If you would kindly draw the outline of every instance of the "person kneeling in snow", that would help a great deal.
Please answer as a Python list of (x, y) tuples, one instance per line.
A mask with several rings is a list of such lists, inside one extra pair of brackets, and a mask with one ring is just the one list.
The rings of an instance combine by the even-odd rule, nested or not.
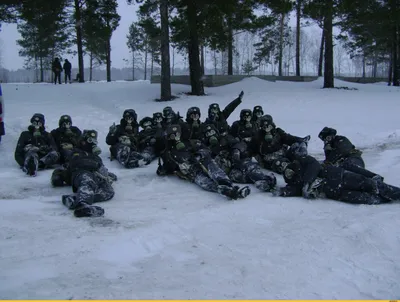
[(195, 183), (206, 191), (216, 192), (231, 199), (235, 199), (244, 198), (250, 194), (250, 188), (246, 186), (242, 188), (235, 186), (226, 174), (209, 155), (209, 151), (205, 151), (203, 146), (200, 141), (196, 140), (186, 141), (181, 141), (181, 129), (179, 125), (172, 125), (167, 128), (166, 135), (166, 148), (161, 155), (159, 161), (159, 166), (157, 170), (157, 175), (162, 176), (174, 174), (183, 179)]
[(400, 201), (400, 188), (384, 183), (381, 177), (368, 178), (360, 174), (348, 171), (340, 167), (330, 165), (320, 164), (314, 157), (303, 154), (296, 154), (300, 144), (295, 144), (290, 148), (288, 156), (293, 161), (284, 167), (283, 175), (287, 186), (277, 189), (274, 193), (275, 196), (291, 197), (292, 196), (301, 196), (307, 199), (312, 199), (325, 197), (334, 200), (356, 204), (376, 204), (387, 203), (393, 201)]
[(42, 170), (48, 168), (50, 168), (57, 163), (59, 156), (56, 145), (52, 136), (45, 129), (45, 118), (43, 114), (35, 113), (30, 120), (31, 124), (28, 128), (28, 130), (21, 133), (15, 150), (15, 159), (25, 173), (30, 176), (36, 176), (38, 170)]
[(252, 161), (252, 156), (249, 151), (248, 147), (246, 143), (230, 135), (222, 137), (219, 135), (214, 125), (203, 125), (202, 130), (203, 135), (202, 140), (205, 146), (209, 148), (212, 156), (220, 167), (224, 170), (231, 180), (236, 183), (247, 184), (253, 184), (260, 190), (266, 192), (272, 191), (276, 185), (276, 178), (273, 173), (268, 173), (260, 167), (258, 163)]
[(137, 115), (134, 109), (126, 109), (124, 113), (119, 125), (115, 125), (115, 123), (109, 128), (109, 132), (106, 138), (106, 142), (110, 147), (111, 159), (115, 159), (126, 168), (135, 168), (143, 166), (150, 163), (151, 160), (145, 159), (138, 151), (137, 144), (139, 128), (139, 125), (137, 121)]
[(112, 183), (117, 180), (117, 176), (109, 171), (104, 165), (99, 155), (102, 151), (97, 145), (97, 132), (94, 130), (84, 130), (81, 139), (79, 140), (77, 148), (74, 149), (68, 161), (67, 167), (68, 173), (71, 177), (71, 182), (74, 194), (62, 196), (62, 202), (68, 209), (73, 210), (76, 217), (91, 217), (102, 216), (104, 213), (104, 209), (97, 206), (93, 206), (93, 203), (107, 201), (113, 198), (114, 194)]

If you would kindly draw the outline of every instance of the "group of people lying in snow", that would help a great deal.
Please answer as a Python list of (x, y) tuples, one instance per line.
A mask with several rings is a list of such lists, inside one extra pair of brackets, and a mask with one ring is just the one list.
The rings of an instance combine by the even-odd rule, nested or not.
[[(243, 92), (222, 110), (217, 103), (209, 105), (207, 118), (202, 123), (200, 108), (191, 106), (187, 111), (185, 120), (169, 106), (149, 117), (144, 117), (138, 122), (137, 113), (132, 109), (125, 110), (119, 124), (112, 124), (105, 141), (110, 147), (110, 159), (118, 161), (124, 168), (135, 168), (147, 165), (158, 158), (157, 176), (175, 175), (182, 179), (196, 184), (205, 190), (218, 193), (234, 200), (244, 198), (250, 194), (250, 188), (245, 184), (254, 184), (257, 189), (266, 192), (271, 192), (273, 196), (291, 197), (296, 196), (313, 199), (322, 197), (355, 204), (379, 204), (400, 200), (400, 188), (386, 184), (383, 177), (366, 169), (361, 152), (344, 136), (338, 135), (335, 129), (325, 127), (319, 132), (319, 137), (324, 143), (325, 159), (321, 162), (306, 152), (310, 136), (300, 137), (289, 134), (276, 126), (271, 115), (265, 115), (261, 106), (255, 106), (252, 110), (246, 109), (240, 110), (240, 118), (231, 125), (226, 121), (242, 102)], [(96, 130), (81, 130), (72, 124), (71, 116), (66, 115), (60, 116), (59, 127), (49, 133), (45, 129), (45, 117), (37, 112), (31, 119), (31, 125), (21, 134), (15, 152), (15, 159), (26, 174), (34, 176), (40, 170), (60, 165), (52, 172), (51, 181), (53, 186), (58, 187), (67, 185), (71, 186), (74, 194), (61, 196), (63, 204), (73, 211), (76, 217), (104, 215), (104, 210), (93, 203), (110, 200), (114, 195), (113, 182), (117, 180), (117, 176), (109, 171), (104, 165), (100, 156), (101, 150), (98, 146)], [(286, 182), (286, 187), (278, 187), (274, 173), (281, 174)], [(241, 187), (235, 184), (246, 185)]]

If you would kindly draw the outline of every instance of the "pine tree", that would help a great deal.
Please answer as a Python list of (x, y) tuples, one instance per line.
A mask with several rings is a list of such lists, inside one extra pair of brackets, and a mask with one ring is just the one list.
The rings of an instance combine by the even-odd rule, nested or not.
[(143, 29), (138, 26), (137, 22), (135, 22), (130, 25), (128, 34), (127, 35), (127, 45), (129, 49), (132, 56), (132, 79), (135, 80), (135, 79), (136, 57), (137, 53), (143, 51), (143, 47), (144, 35), (142, 30)]
[(26, 1), (19, 9), (20, 18), (24, 21), (17, 26), (22, 39), (17, 40), (17, 44), (22, 48), (19, 53), (27, 59), (26, 63), (28, 64), (33, 60), (38, 61), (40, 68), (40, 81), (44, 82), (44, 69), (49, 68), (49, 64), (53, 58), (65, 52), (70, 45), (69, 37), (67, 33), (68, 25), (65, 17), (67, 4), (65, 0), (56, 0), (50, 1), (42, 0)]

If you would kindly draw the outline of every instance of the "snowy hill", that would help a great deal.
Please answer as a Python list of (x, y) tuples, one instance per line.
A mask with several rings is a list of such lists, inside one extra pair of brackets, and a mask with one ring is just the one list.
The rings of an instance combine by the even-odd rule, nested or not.
[[(375, 206), (355, 206), (334, 201), (273, 197), (268, 193), (262, 193), (252, 186), (252, 194), (246, 199), (234, 202), (173, 177), (156, 177), (157, 162), (139, 169), (127, 170), (108, 160), (109, 153), (105, 138), (111, 124), (119, 121), (125, 109), (134, 108), (141, 118), (170, 105), (184, 116), (190, 106), (199, 106), (205, 119), (209, 103), (218, 102), (223, 107), (244, 90), (243, 104), (231, 115), (230, 122), (237, 120), (241, 109), (262, 105), (265, 112), (273, 116), (276, 124), (288, 132), (300, 136), (311, 135), (309, 153), (321, 156), (323, 144), (316, 136), (324, 126), (334, 127), (364, 151), (367, 168), (383, 175), (389, 184), (400, 185), (400, 89), (379, 84), (358, 84), (336, 81), (336, 85), (352, 87), (359, 90), (322, 90), (322, 79), (311, 83), (269, 82), (252, 77), (240, 82), (207, 90), (208, 96), (190, 97), (180, 93), (189, 91), (189, 86), (173, 85), (173, 93), (181, 97), (167, 104), (152, 101), (159, 96), (159, 86), (145, 82), (88, 83), (67, 85), (2, 84), (6, 107), (6, 134), (0, 146), (0, 299), (398, 299), (400, 295), (400, 203)], [(106, 212), (103, 218), (77, 219), (61, 203), (60, 196), (70, 192), (70, 188), (53, 189), (50, 185), (51, 171), (43, 171), (35, 178), (29, 178), (20, 171), (14, 159), (14, 151), (19, 134), (28, 126), (31, 115), (36, 112), (44, 113), (48, 130), (57, 127), (60, 115), (68, 113), (79, 128), (98, 130), (103, 161), (120, 178), (114, 185), (117, 194), (111, 201), (102, 204)]]

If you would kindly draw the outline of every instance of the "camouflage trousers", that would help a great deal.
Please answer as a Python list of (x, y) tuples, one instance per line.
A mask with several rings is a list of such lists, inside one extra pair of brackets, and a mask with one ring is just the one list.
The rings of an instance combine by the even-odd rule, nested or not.
[(73, 185), (76, 189), (76, 195), (73, 204), (66, 206), (72, 209), (82, 203), (91, 205), (91, 204), (99, 202), (107, 201), (113, 198), (115, 192), (111, 184), (101, 178), (97, 177), (93, 172), (83, 171), (75, 177), (73, 181)]
[(120, 143), (116, 145), (111, 147), (110, 150), (113, 157), (120, 163), (125, 167), (130, 169), (140, 167), (148, 164), (155, 159), (155, 152), (153, 147), (149, 147), (145, 148), (142, 152), (135, 151), (132, 147), (124, 145)]
[(43, 156), (40, 156), (37, 152), (33, 151), (28, 151), (25, 155), (24, 166), (22, 167), (23, 171), (31, 175), (35, 175), (37, 171), (43, 169), (48, 168), (58, 163), (59, 155), (56, 151), (52, 151)]
[(262, 169), (258, 163), (254, 162), (250, 159), (246, 159), (237, 164), (233, 165), (231, 172), (229, 173), (229, 177), (232, 181), (236, 183), (247, 184), (253, 184), (262, 191), (269, 192), (273, 190), (276, 186), (277, 182), (275, 175), (273, 173), (269, 173)]

